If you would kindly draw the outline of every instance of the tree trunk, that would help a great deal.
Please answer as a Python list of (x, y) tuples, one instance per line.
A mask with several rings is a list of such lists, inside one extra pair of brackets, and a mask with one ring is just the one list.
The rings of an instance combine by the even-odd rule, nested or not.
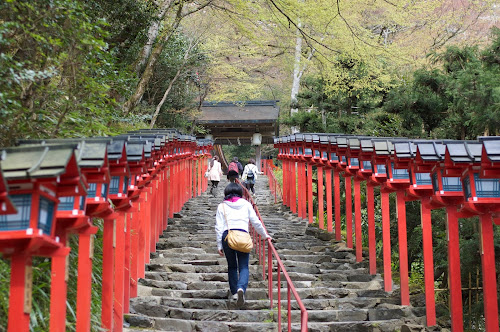
[(179, 25), (181, 18), (179, 14), (164, 40), (159, 40), (156, 44), (152, 51), (145, 69), (137, 86), (135, 91), (132, 95), (124, 104), (122, 109), (123, 109), (124, 116), (127, 116), (137, 105), (140, 101), (153, 74), (153, 69), (163, 50), (163, 48)]
[(146, 43), (140, 52), (139, 57), (135, 70), (139, 74), (141, 69), (144, 65), (148, 59), (151, 53), (152, 48), (154, 44), (157, 39), (159, 33), (161, 21), (163, 21), (173, 1), (174, 0), (166, 0), (161, 4), (156, 20), (152, 22), (149, 28), (148, 33), (148, 39)]
[[(301, 73), (300, 63), (301, 59), (302, 45), (302, 36), (299, 30), (297, 28), (296, 35), (295, 53), (294, 62), (293, 79), (291, 93), (291, 104), (292, 106), (290, 112), (291, 117), (298, 112), (298, 108), (296, 107), (297, 103), (297, 98), (299, 90), (300, 85)], [(298, 127), (292, 125), (291, 132), (292, 134), (300, 131)], [(298, 28), (302, 26), (300, 22), (298, 24)]]
[(169, 84), (161, 100), (157, 106), (151, 121), (150, 125), (150, 129), (154, 128), (155, 123), (158, 117), (160, 110), (164, 103), (167, 97), (171, 90), (173, 85), (180, 75), (181, 71), (183, 68), (183, 66), (181, 66), (176, 73), (176, 74)]

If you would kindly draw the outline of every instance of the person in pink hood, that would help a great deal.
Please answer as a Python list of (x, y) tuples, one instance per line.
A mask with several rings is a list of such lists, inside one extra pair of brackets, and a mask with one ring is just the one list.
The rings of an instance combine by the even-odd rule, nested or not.
[(271, 238), (268, 234), (255, 212), (252, 205), (246, 200), (242, 198), (243, 192), (243, 187), (236, 183), (229, 183), (224, 190), (224, 201), (218, 205), (216, 216), (216, 223), (215, 227), (218, 251), (221, 256), (225, 255), (228, 265), (228, 276), (230, 291), (232, 295), (232, 300), (236, 301), (237, 306), (240, 307), (245, 303), (245, 293), (248, 285), (249, 277), (249, 253), (244, 253), (231, 249), (225, 239), (229, 229), (248, 233), (249, 229), (249, 221), (258, 233), (265, 238)]

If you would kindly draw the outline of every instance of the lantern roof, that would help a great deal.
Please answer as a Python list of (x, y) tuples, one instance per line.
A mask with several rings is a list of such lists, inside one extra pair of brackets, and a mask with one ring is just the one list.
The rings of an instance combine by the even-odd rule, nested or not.
[(394, 150), (394, 146), (392, 142), (388, 139), (374, 139), (372, 140), (373, 144), (373, 149), (376, 155), (379, 156), (390, 156), (392, 155)]
[(374, 138), (367, 137), (365, 138), (361, 138), (359, 139), (360, 143), (360, 148), (362, 152), (367, 153), (373, 152), (374, 148), (372, 140)]
[(3, 175), (2, 167), (1, 166), (1, 162), (5, 157), (5, 153), (1, 153), (3, 154), (0, 154), (0, 214), (7, 214), (16, 213), (16, 210), (9, 197), (7, 194), (8, 192), (8, 187)]
[(102, 140), (100, 141), (94, 139), (90, 140), (85, 138), (77, 139), (68, 139), (26, 139), (18, 140), (17, 144), (24, 146), (50, 145), (65, 144), (76, 144), (76, 156), (78, 164), (81, 168), (101, 168), (107, 166), (107, 142)]
[(500, 162), (500, 137), (496, 136), (492, 136), (488, 137), (479, 137), (479, 139), (482, 143), (484, 148), (485, 154), (485, 156), (490, 162), (495, 163)]
[(482, 143), (478, 141), (449, 141), (445, 142), (446, 148), (445, 156), (455, 163), (477, 163), (481, 161)]
[(440, 161), (444, 159), (446, 149), (446, 145), (441, 141), (436, 141), (430, 140), (428, 141), (420, 141), (415, 143), (417, 147), (417, 157), (421, 158), (422, 161), (427, 162), (436, 162)]
[(398, 158), (406, 159), (410, 159), (415, 157), (416, 153), (416, 146), (412, 141), (408, 140), (400, 140), (396, 141), (392, 141), (393, 143), (395, 156)]
[(71, 144), (48, 145), (34, 145), (5, 148), (2, 153), (6, 155), (5, 159), (2, 163), (3, 172), (6, 180), (14, 180), (32, 178), (31, 179), (56, 177), (65, 174), (69, 164), (73, 157), (76, 163), (75, 150), (78, 144)]
[(294, 134), (295, 138), (295, 141), (298, 142), (303, 142), (304, 140), (304, 134), (300, 133), (296, 133)]
[(152, 144), (150, 141), (137, 139), (135, 140), (131, 140), (127, 142), (126, 147), (127, 161), (132, 162), (138, 162), (143, 161), (146, 156), (146, 146), (148, 151), (149, 157), (151, 157)]
[(328, 135), (320, 135), (319, 137), (321, 145), (322, 144), (329, 144), (330, 142), (329, 143), (329, 139)]
[(349, 149), (354, 150), (359, 150), (361, 147), (360, 138), (358, 137), (348, 137), (347, 142)]

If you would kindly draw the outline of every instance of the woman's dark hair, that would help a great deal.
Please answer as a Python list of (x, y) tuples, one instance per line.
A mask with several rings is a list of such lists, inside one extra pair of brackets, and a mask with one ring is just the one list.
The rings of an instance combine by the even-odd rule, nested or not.
[(214, 161), (216, 161), (217, 160), (218, 162), (218, 156), (214, 156), (210, 163), (210, 167), (213, 167), (214, 163)]
[(224, 192), (225, 200), (229, 199), (233, 197), (240, 197), (240, 199), (243, 195), (243, 189), (239, 184), (235, 183), (230, 183), (225, 187)]
[(255, 164), (255, 158), (254, 160), (253, 158), (249, 160), (250, 165), (251, 164)]

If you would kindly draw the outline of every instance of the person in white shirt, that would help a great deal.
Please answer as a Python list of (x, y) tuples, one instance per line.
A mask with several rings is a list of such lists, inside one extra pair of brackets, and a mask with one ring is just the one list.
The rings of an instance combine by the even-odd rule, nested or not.
[(223, 173), (222, 172), (221, 164), (218, 160), (218, 156), (214, 156), (211, 162), (207, 171), (209, 172), (208, 179), (211, 181), (212, 185), (210, 189), (210, 194), (214, 195), (215, 197), (216, 192), (215, 188), (216, 189)]
[(255, 194), (255, 191), (254, 186), (258, 176), (264, 173), (260, 172), (255, 164), (255, 160), (254, 159), (250, 159), (248, 164), (245, 167), (243, 171), (242, 179), (245, 183), (246, 188), (254, 194)]
[(258, 233), (266, 239), (271, 238), (262, 224), (251, 204), (246, 200), (242, 198), (243, 192), (243, 187), (236, 183), (229, 183), (224, 190), (224, 201), (218, 205), (216, 216), (216, 222), (215, 227), (218, 251), (221, 257), (225, 255), (228, 265), (228, 279), (232, 300), (236, 301), (236, 306), (241, 307), (245, 301), (244, 295), (248, 286), (249, 274), (249, 253), (245, 253), (231, 249), (228, 245), (226, 238), (229, 229), (248, 233), (249, 229), (249, 221)]

